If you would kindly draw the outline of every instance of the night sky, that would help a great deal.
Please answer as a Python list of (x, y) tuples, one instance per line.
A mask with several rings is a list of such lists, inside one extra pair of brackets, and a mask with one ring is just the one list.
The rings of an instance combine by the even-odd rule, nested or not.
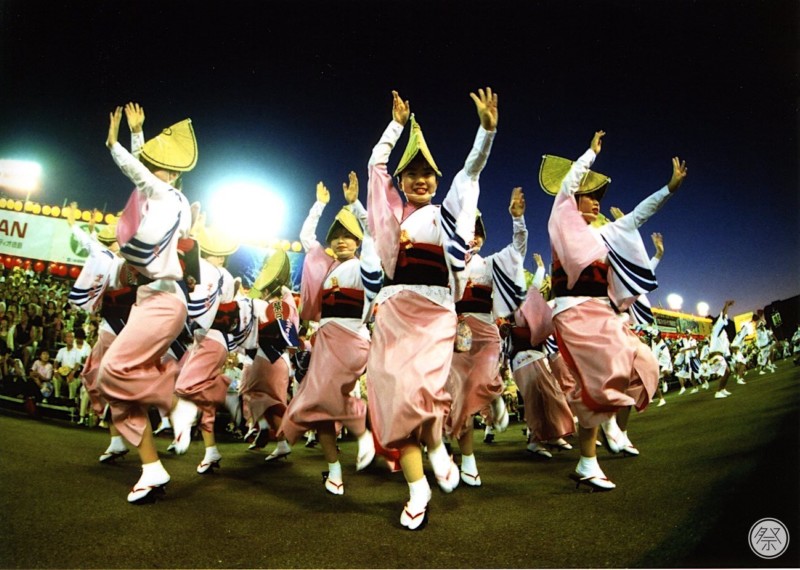
[[(649, 247), (652, 231), (663, 233), (666, 253), (656, 272), (661, 286), (650, 297), (656, 307), (673, 291), (683, 295), (687, 312), (705, 300), (716, 315), (726, 298), (736, 299), (735, 315), (800, 293), (798, 182), (798, 11), (796, 2), (682, 1), (381, 2), (377, 1), (275, 2), (51, 2), (0, 0), (0, 158), (22, 158), (41, 162), (45, 176), (39, 202), (60, 205), (65, 199), (113, 211), (121, 209), (131, 188), (104, 148), (109, 110), (133, 100), (145, 107), (147, 137), (186, 117), (191, 117), (198, 138), (199, 166), (185, 177), (186, 196), (205, 203), (225, 179), (255, 176), (283, 195), (289, 209), (281, 236), (293, 241), (314, 198), (316, 181), (324, 180), (334, 195), (320, 226), (322, 235), (342, 202), (340, 188), (351, 169), (359, 174), (365, 201), (367, 159), (391, 116), (391, 89), (409, 100), (442, 173), (438, 202), (469, 151), (479, 121), (468, 92), (490, 85), (500, 96), (498, 135), (481, 183), (480, 207), (489, 232), (484, 254), (503, 248), (512, 239), (508, 200), (514, 185), (526, 191), (530, 250), (550, 259), (546, 225), (552, 199), (540, 190), (537, 177), (542, 153), (578, 158), (599, 128), (608, 132), (594, 169), (614, 179), (601, 207), (628, 210), (669, 180), (673, 155), (687, 160), (690, 175), (678, 193), (641, 231)], [(389, 164), (392, 170), (406, 144), (404, 135)], [(124, 119), (120, 140), (128, 146)]]

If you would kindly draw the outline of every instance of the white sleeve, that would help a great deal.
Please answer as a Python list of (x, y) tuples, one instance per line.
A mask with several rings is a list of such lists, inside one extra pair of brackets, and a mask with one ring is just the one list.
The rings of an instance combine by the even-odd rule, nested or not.
[(560, 192), (565, 193), (571, 197), (573, 197), (580, 187), (581, 182), (596, 158), (597, 154), (590, 148), (580, 157), (573, 163), (567, 175), (562, 182)]
[(627, 227), (637, 229), (641, 227), (646, 221), (662, 207), (671, 196), (667, 186), (666, 185), (643, 200), (630, 212), (614, 222)]
[(392, 120), (385, 130), (380, 139), (373, 149), (369, 162), (370, 167), (377, 164), (387, 164), (392, 150), (401, 136), (404, 126)]
[(161, 198), (167, 195), (167, 193), (171, 186), (159, 179), (121, 145), (117, 142), (110, 149), (112, 157), (123, 173), (135, 184), (137, 188), (143, 192), (149, 197)]
[(325, 207), (325, 203), (316, 200), (314, 204), (311, 208), (308, 215), (303, 224), (300, 233), (300, 240), (306, 253), (317, 243), (316, 233), (316, 229), (320, 218)]
[(512, 244), (514, 248), (521, 256), (524, 259), (527, 253), (528, 232), (526, 226), (524, 216), (511, 218), (513, 219), (512, 226), (513, 230)]

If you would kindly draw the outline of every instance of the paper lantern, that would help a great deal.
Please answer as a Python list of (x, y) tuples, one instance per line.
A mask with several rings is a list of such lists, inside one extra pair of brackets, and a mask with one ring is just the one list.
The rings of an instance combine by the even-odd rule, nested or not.
[(113, 214), (109, 213), (107, 215), (106, 213), (104, 220), (106, 224), (110, 225), (116, 222), (116, 218)]
[(0, 198), (0, 208), (5, 208), (7, 203), (7, 202), (6, 198)]
[(37, 203), (33, 205), (32, 209), (32, 213), (36, 215), (39, 215), (42, 211), (42, 206), (39, 204)]
[(89, 222), (92, 218), (92, 212), (88, 211), (89, 210), (84, 210), (81, 215), (81, 219), (85, 222)]
[(69, 270), (69, 276), (73, 279), (77, 279), (81, 271), (81, 268), (77, 266), (71, 266)]
[(23, 209), (23, 202), (20, 200), (16, 200), (18, 201), (14, 202), (14, 208), (13, 206), (14, 211), (21, 212)]
[(45, 266), (44, 261), (43, 263), (40, 259), (33, 264), (33, 268), (36, 273), (40, 273), (44, 270)]
[(302, 250), (302, 245), (300, 242), (296, 241), (292, 243), (291, 248), (293, 252), (301, 252)]
[(102, 212), (98, 211), (94, 211), (94, 219), (95, 223), (102, 223), (103, 221), (103, 216)]
[(51, 213), (51, 206), (47, 205), (44, 205), (42, 209), (42, 214), (46, 216), (49, 216)]
[(50, 213), (52, 217), (59, 217), (61, 213), (61, 208), (57, 206), (53, 206), (51, 209)]
[(14, 259), (9, 256), (7, 256), (3, 258), (3, 264), (6, 269), (11, 269), (13, 266), (13, 260)]

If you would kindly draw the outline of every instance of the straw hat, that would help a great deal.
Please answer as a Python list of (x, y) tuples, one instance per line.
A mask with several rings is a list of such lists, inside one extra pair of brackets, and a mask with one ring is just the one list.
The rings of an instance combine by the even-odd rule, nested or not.
[(192, 170), (196, 164), (198, 155), (197, 144), (191, 121), (187, 118), (165, 129), (158, 135), (144, 144), (140, 157), (157, 167), (172, 171), (184, 172)]
[(394, 176), (399, 175), (420, 152), (425, 159), (434, 170), (438, 176), (442, 175), (438, 168), (426, 143), (420, 126), (416, 121), (413, 113), (410, 118), (411, 124), (409, 138), (407, 145), (396, 170)]
[[(573, 163), (571, 160), (551, 155), (544, 155), (540, 166), (539, 177), (539, 181), (542, 188), (545, 192), (553, 196), (557, 195), (559, 191), (563, 180), (568, 173)], [(590, 194), (598, 191), (602, 191), (599, 197), (601, 200), (607, 188), (611, 181), (611, 177), (589, 170), (581, 181), (578, 191), (575, 192), (578, 195)]]
[(97, 240), (106, 245), (109, 245), (117, 241), (116, 234), (116, 224), (108, 224), (101, 229), (97, 234)]
[(334, 221), (327, 232), (326, 239), (326, 243), (330, 243), (332, 239), (332, 235), (337, 228), (338, 227), (342, 227), (351, 234), (356, 237), (359, 241), (363, 240), (363, 231), (359, 222), (355, 215), (347, 207), (343, 207), (337, 214)]
[(289, 257), (285, 251), (278, 249), (265, 261), (259, 274), (255, 280), (252, 287), (249, 292), (250, 298), (260, 298), (265, 291), (272, 295), (279, 291), (282, 286), (286, 286), (290, 283), (291, 275), (291, 267)]
[(216, 227), (202, 227), (197, 231), (196, 238), (202, 253), (213, 256), (228, 256), (233, 254), (239, 247), (239, 243)]

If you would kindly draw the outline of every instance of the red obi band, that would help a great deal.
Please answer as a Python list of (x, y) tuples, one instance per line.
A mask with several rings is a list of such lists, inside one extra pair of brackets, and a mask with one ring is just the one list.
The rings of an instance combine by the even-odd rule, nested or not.
[(211, 328), (226, 334), (231, 333), (237, 329), (239, 325), (239, 305), (235, 300), (227, 303), (221, 303), (218, 308), (213, 321)]
[(465, 289), (461, 300), (456, 303), (456, 311), (458, 314), (471, 313), (491, 313), (493, 308), (492, 297), (492, 287), (481, 285), (475, 285), (470, 282)]
[(137, 287), (125, 287), (114, 290), (106, 290), (103, 296), (100, 311), (101, 316), (108, 321), (119, 320), (126, 322), (129, 316), (132, 306), (136, 303), (137, 291)]
[(607, 275), (609, 266), (603, 262), (596, 261), (585, 268), (581, 273), (572, 289), (567, 289), (567, 276), (562, 266), (559, 261), (554, 260), (552, 267), (552, 293), (553, 297), (566, 297), (571, 296), (594, 297), (604, 297), (608, 296), (608, 282)]
[(393, 280), (386, 280), (386, 285), (399, 284), (413, 284), (439, 286), (447, 287), (449, 283), (449, 273), (445, 260), (443, 247), (437, 245), (421, 243), (401, 245)]
[(324, 289), (322, 292), (322, 297), (321, 318), (361, 318), (364, 306), (364, 292), (362, 289), (334, 287), (336, 288)]
[(530, 341), (531, 329), (528, 327), (521, 327), (515, 326), (510, 328), (511, 352), (512, 357), (521, 351), (530, 350), (535, 348)]

